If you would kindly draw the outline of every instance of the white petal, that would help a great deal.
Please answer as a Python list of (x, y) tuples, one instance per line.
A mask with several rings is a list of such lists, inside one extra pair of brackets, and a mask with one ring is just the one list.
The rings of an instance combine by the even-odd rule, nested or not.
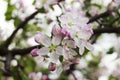
[(77, 54), (77, 52), (75, 50), (71, 49), (69, 50), (72, 56), (78, 55)]
[(47, 55), (49, 52), (49, 48), (47, 47), (43, 47), (39, 49), (37, 53), (40, 55)]
[(34, 78), (34, 80), (40, 80), (42, 77), (42, 73), (38, 72)]
[(36, 60), (38, 64), (40, 64), (44, 61), (44, 57), (43, 57), (39, 55), (40, 56), (35, 57), (35, 61)]
[(51, 53), (50, 57), (50, 61), (54, 63), (57, 63), (59, 58), (59, 55), (55, 53)]
[(87, 42), (85, 46), (87, 49), (92, 51), (94, 49), (92, 45), (88, 42)]
[(63, 69), (62, 65), (61, 67), (60, 65), (55, 72), (58, 76), (62, 73)]
[(83, 55), (85, 48), (84, 50), (84, 46), (80, 46), (79, 49), (79, 54), (82, 55)]
[(75, 45), (79, 47), (81, 47), (81, 44), (82, 46), (84, 42), (80, 39), (76, 38), (74, 38), (75, 42)]
[(63, 42), (63, 45), (67, 44), (67, 46), (71, 48), (75, 48), (75, 41), (71, 40), (63, 40), (62, 44)]
[(59, 45), (56, 49), (56, 54), (61, 55), (63, 54), (63, 48), (60, 46)]
[(52, 42), (54, 45), (59, 45), (61, 42), (62, 36), (57, 35), (53, 37)]
[[(51, 45), (51, 41), (50, 37), (49, 37), (43, 33), (41, 32), (37, 34), (36, 39), (38, 42), (47, 47)], [(38, 40), (37, 38), (38, 36)]]

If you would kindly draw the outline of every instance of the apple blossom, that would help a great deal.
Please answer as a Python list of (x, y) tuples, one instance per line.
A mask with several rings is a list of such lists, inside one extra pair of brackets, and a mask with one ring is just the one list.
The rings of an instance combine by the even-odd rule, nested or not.
[(60, 46), (59, 45), (61, 42), (61, 38), (58, 36), (54, 36), (51, 38), (46, 35), (45, 34), (40, 32), (40, 34), (39, 32), (35, 38), (36, 41), (37, 39), (37, 43), (38, 42), (44, 46), (45, 47), (43, 47), (38, 50), (38, 54), (41, 55), (48, 55), (50, 52), (50, 56), (51, 62), (56, 63), (58, 61), (59, 57), (59, 55), (62, 55), (62, 50), (64, 49)]
[[(89, 39), (93, 33), (93, 32), (92, 28), (90, 24), (87, 24), (88, 20), (82, 13), (77, 10), (71, 9), (70, 10), (66, 10), (58, 19), (60, 23), (59, 25), (54, 25), (52, 28), (51, 34), (53, 34), (50, 37), (45, 34), (46, 33), (40, 32), (35, 36), (35, 41), (41, 45), (43, 46), (39, 49), (37, 51), (38, 56), (36, 57), (40, 58), (40, 61), (42, 61), (46, 58), (48, 58), (50, 63), (49, 64), (48, 68), (50, 71), (54, 71), (56, 68), (57, 63), (59, 62), (61, 63), (67, 61), (72, 61), (76, 58), (77, 54), (78, 54), (82, 55), (85, 51), (85, 47), (86, 48), (89, 50), (93, 50), (93, 49), (92, 45), (88, 42)], [(32, 53), (34, 56), (34, 52), (36, 55), (36, 53), (33, 49)], [(63, 59), (61, 61), (60, 59), (62, 55)], [(77, 50), (75, 49), (78, 48)], [(44, 57), (47, 56), (49, 57)], [(51, 65), (54, 64), (56, 65)], [(67, 64), (66, 65), (68, 68)]]

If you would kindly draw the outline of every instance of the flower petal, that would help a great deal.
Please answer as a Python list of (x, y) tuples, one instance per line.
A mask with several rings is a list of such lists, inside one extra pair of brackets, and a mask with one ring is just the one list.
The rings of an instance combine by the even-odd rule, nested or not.
[(85, 48), (84, 50), (84, 46), (80, 46), (79, 49), (79, 54), (82, 55), (83, 55)]
[(54, 25), (52, 29), (53, 36), (54, 35), (60, 35), (61, 29), (58, 25)]
[(39, 33), (35, 36), (35, 41), (42, 44), (43, 45), (47, 47), (51, 45), (51, 41), (50, 37), (49, 37), (43, 33), (41, 32)]
[(49, 48), (47, 47), (43, 47), (39, 49), (37, 53), (40, 55), (47, 55), (49, 52)]
[(56, 54), (61, 55), (63, 54), (63, 48), (60, 46), (59, 45), (56, 49)]
[(75, 48), (76, 46), (75, 47), (75, 42), (72, 40), (66, 40), (68, 39), (64, 40), (63, 39), (62, 44), (67, 46), (71, 48)]
[(87, 42), (85, 46), (87, 49), (92, 51), (94, 49), (92, 45), (88, 42)]
[(53, 37), (52, 42), (54, 45), (59, 45), (61, 43), (62, 37), (63, 36), (57, 35)]
[(50, 61), (54, 63), (57, 63), (59, 58), (59, 55), (55, 53), (52, 53), (50, 56)]

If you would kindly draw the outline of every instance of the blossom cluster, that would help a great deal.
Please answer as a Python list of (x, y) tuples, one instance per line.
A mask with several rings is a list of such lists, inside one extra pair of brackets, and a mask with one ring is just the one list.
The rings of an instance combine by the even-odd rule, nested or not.
[(40, 62), (44, 62), (45, 60), (49, 60), (50, 64), (49, 64), (48, 68), (50, 71), (54, 71), (57, 63), (63, 63), (61, 62), (71, 61), (75, 60), (75, 58), (79, 55), (83, 55), (83, 54), (85, 51), (85, 49), (92, 50), (94, 50), (93, 49), (92, 45), (88, 42), (89, 39), (93, 33), (93, 32), (92, 28), (90, 24), (87, 24), (88, 20), (89, 19), (85, 17), (84, 14), (83, 14), (77, 10), (72, 9), (66, 10), (62, 15), (58, 17), (58, 20), (59, 24), (54, 25), (51, 32), (52, 36), (48, 36), (43, 32), (39, 32), (35, 37), (35, 41), (41, 45), (43, 46), (39, 49), (38, 48), (34, 49), (31, 51), (31, 55), (34, 57), (38, 57), (40, 58), (39, 60)]

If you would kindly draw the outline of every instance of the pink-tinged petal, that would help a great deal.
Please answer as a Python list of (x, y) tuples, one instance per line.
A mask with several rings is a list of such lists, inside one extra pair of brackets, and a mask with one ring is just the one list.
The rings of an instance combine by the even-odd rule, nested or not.
[(41, 48), (36, 52), (40, 55), (47, 55), (49, 52), (49, 48), (47, 47), (43, 47)]
[(88, 42), (87, 42), (85, 46), (88, 50), (92, 51), (94, 49), (92, 45)]
[(40, 80), (42, 76), (42, 74), (43, 73), (39, 72), (36, 74), (36, 78), (35, 76), (33, 80)]
[(70, 51), (70, 55), (75, 56), (77, 55), (77, 52), (75, 50), (71, 49), (68, 51)]
[(44, 57), (40, 55), (40, 56), (35, 57), (35, 60), (39, 62), (37, 63), (40, 64), (44, 61)]
[(81, 39), (75, 38), (74, 37), (75, 44), (76, 46), (81, 47), (82, 44), (83, 46), (83, 41)]
[(61, 43), (62, 37), (62, 36), (57, 35), (53, 37), (52, 40), (53, 45), (59, 45)]
[(37, 75), (35, 74), (37, 73), (34, 72), (30, 73), (28, 77), (31, 78), (33, 78)]
[(37, 49), (33, 49), (30, 53), (33, 57), (39, 56), (38, 55), (37, 51), (40, 49), (36, 48)]
[(63, 54), (63, 48), (60, 46), (59, 45), (56, 49), (56, 54), (61, 55)]
[(47, 47), (51, 45), (51, 38), (49, 37), (45, 34), (41, 32), (39, 32), (35, 37), (35, 41), (38, 42)]
[(63, 55), (66, 60), (71, 59), (73, 59), (74, 56), (77, 55), (76, 51), (72, 50), (74, 49), (70, 49), (68, 50), (64, 49), (64, 51)]
[(75, 48), (75, 46), (76, 48), (75, 43), (73, 40), (64, 39), (62, 42), (62, 44), (68, 46), (66, 47)]
[(50, 57), (50, 61), (53, 63), (57, 63), (59, 58), (59, 55), (55, 53), (51, 53)]
[(83, 55), (85, 48), (84, 50), (84, 46), (80, 46), (79, 49), (79, 54), (82, 55)]
[(58, 25), (54, 25), (52, 29), (53, 36), (54, 35), (60, 35), (61, 33), (60, 34), (61, 29)]

